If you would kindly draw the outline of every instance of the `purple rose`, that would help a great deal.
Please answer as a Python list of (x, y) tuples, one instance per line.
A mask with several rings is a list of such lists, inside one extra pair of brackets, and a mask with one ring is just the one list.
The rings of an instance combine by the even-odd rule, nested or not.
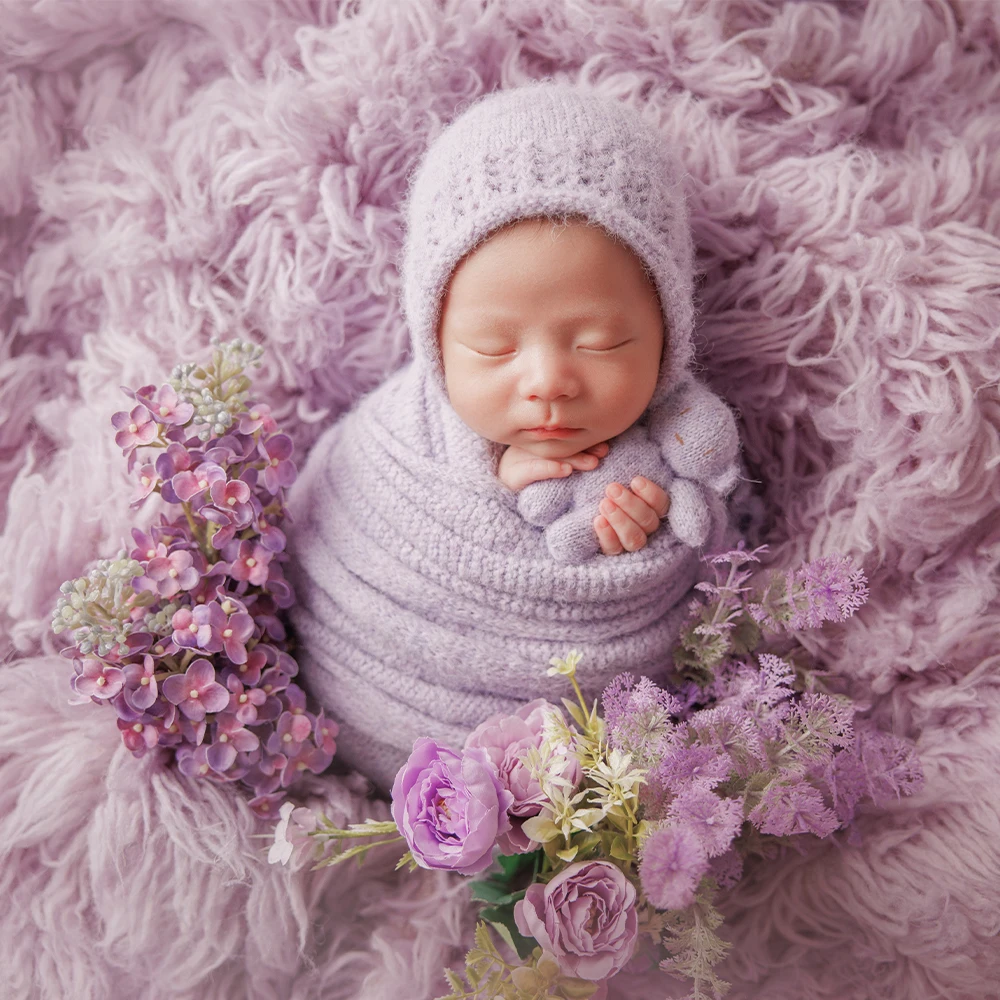
[(418, 864), (424, 868), (453, 870), (465, 875), (477, 873), (489, 866), (496, 838), (511, 829), (507, 811), (514, 797), (503, 786), (495, 769), (484, 750), (476, 748), (466, 750), (460, 755), (428, 738), (420, 738), (415, 741), (412, 753), (395, 778), (392, 790), (392, 816)]
[(572, 864), (546, 884), (534, 883), (528, 889), (524, 898), (516, 903), (514, 913), (516, 925), (523, 935), (534, 938), (544, 950), (554, 955), (564, 974), (592, 981), (600, 981), (611, 977), (623, 967), (631, 957), (637, 938), (636, 890), (618, 867), (608, 862), (596, 860)]
[[(543, 699), (537, 699), (521, 707), (513, 716), (495, 715), (476, 728), (466, 740), (466, 748), (482, 748), (496, 768), (502, 784), (514, 797), (509, 811), (512, 818), (511, 830), (501, 837), (499, 845), (502, 853), (511, 854), (527, 852), (539, 846), (522, 831), (523, 820), (539, 813), (545, 798), (537, 780), (532, 775), (523, 758), (525, 751), (539, 746), (543, 739), (544, 722), (547, 714), (554, 713), (561, 716), (561, 711)], [(558, 774), (575, 784), (579, 781), (581, 774), (578, 760), (571, 752), (552, 761)]]

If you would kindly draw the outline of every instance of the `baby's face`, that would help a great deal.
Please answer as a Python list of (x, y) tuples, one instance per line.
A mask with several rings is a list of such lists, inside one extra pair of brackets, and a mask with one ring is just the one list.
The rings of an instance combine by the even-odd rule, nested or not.
[[(452, 407), (469, 427), (488, 440), (519, 447), (545, 458), (564, 458), (622, 433), (642, 415), (656, 387), (665, 334), (658, 297), (637, 256), (598, 227), (581, 222), (556, 223), (546, 219), (527, 219), (499, 231), (458, 264), (442, 304), (439, 334), (447, 390)], [(545, 424), (571, 429), (558, 436), (534, 430)]]

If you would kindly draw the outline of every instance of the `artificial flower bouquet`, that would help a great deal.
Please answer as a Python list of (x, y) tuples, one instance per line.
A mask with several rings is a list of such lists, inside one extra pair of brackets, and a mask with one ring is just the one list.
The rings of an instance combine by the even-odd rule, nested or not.
[(819, 675), (798, 665), (803, 652), (791, 632), (847, 619), (867, 598), (864, 575), (843, 557), (827, 557), (754, 586), (751, 569), (761, 553), (741, 549), (712, 558), (716, 580), (704, 583), (674, 657), (676, 675), (669, 689), (623, 673), (602, 693), (603, 714), (584, 700), (575, 676), (579, 652), (553, 660), (548, 673), (564, 675), (576, 695), (558, 706), (537, 699), (510, 716), (487, 719), (456, 749), (420, 738), (392, 785), (391, 823), (370, 821), (341, 829), (313, 810), (284, 803), (268, 859), (286, 863), (295, 850), (313, 855), (317, 868), (363, 855), (374, 846), (397, 843), (406, 848), (399, 864), (480, 876), (469, 884), (482, 909), (474, 947), (466, 956), (464, 978), (447, 969), (451, 1000), (603, 997), (607, 981), (625, 967), (640, 972), (653, 966), (688, 980), (693, 1000), (723, 996), (728, 986), (713, 970), (730, 946), (717, 933), (722, 921), (714, 897), (740, 878), (746, 857), (770, 857), (807, 836), (824, 838), (848, 826), (863, 798), (881, 805), (921, 787), (922, 771), (911, 745), (860, 722), (854, 702), (827, 689)]
[(286, 790), (303, 771), (318, 773), (328, 768), (335, 750), (336, 722), (307, 710), (305, 694), (293, 681), (299, 668), (287, 649), (281, 614), (295, 599), (280, 567), (285, 558), (284, 491), (296, 479), (292, 440), (279, 431), (267, 405), (250, 400), (249, 366), (258, 364), (263, 349), (240, 341), (215, 342), (211, 363), (178, 365), (166, 384), (125, 391), (135, 405), (111, 417), (117, 441), (137, 482), (131, 505), (138, 508), (156, 493), (169, 511), (147, 530), (132, 529), (133, 548), (110, 560), (99, 560), (84, 577), (64, 583), (53, 619), (53, 632), (70, 631), (74, 644), (63, 653), (73, 659), (73, 702), (111, 704), (125, 745), (136, 757), (158, 748), (172, 755), (183, 774), (219, 782), (238, 781), (254, 791), (250, 806), (259, 816), (275, 815)]

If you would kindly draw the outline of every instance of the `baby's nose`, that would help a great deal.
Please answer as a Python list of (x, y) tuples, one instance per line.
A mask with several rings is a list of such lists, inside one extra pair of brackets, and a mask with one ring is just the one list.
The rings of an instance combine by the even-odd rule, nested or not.
[(578, 375), (574, 371), (571, 364), (564, 358), (549, 356), (542, 358), (536, 357), (525, 360), (525, 371), (522, 382), (525, 398), (546, 401), (566, 397), (572, 397), (578, 394), (580, 388)]

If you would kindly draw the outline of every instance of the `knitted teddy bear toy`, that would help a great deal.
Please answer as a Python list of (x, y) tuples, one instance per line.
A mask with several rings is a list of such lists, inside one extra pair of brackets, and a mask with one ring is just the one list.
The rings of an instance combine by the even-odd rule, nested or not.
[(578, 472), (566, 479), (546, 479), (527, 485), (518, 493), (518, 510), (528, 522), (545, 529), (546, 544), (553, 558), (562, 563), (579, 563), (594, 556), (599, 549), (592, 516), (609, 482), (628, 482), (641, 474), (664, 488), (671, 498), (667, 517), (670, 528), (684, 544), (698, 548), (706, 542), (711, 527), (711, 497), (723, 498), (735, 487), (739, 476), (737, 461), (739, 442), (731, 413), (722, 401), (694, 380), (684, 380), (652, 415), (648, 428), (638, 422), (609, 443), (609, 451), (595, 470)]

